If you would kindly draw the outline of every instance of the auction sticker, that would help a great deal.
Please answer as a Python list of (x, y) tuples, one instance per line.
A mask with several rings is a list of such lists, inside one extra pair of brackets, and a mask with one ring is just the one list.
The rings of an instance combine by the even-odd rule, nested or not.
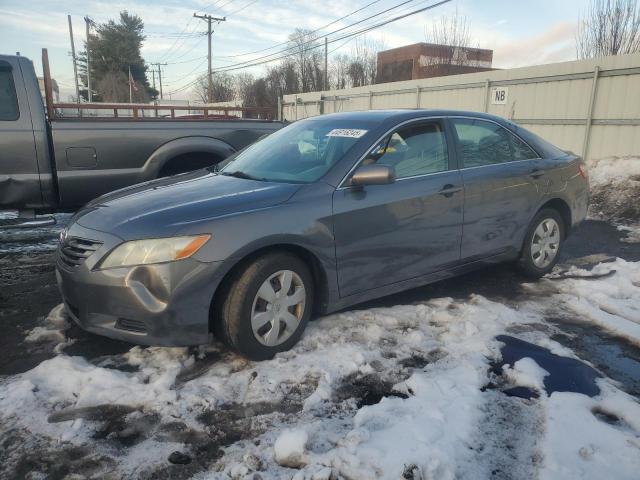
[(359, 138), (366, 134), (368, 130), (358, 129), (333, 129), (325, 136), (330, 137), (342, 137), (355, 138)]

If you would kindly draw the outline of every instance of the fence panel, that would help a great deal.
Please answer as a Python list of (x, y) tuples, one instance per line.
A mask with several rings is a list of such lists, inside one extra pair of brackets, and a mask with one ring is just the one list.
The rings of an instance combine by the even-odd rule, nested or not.
[(560, 147), (593, 158), (612, 156), (640, 156), (640, 53), (537, 66), (374, 85), (343, 90), (316, 92), (285, 96), (282, 103), (282, 118), (292, 121), (325, 113), (395, 108), (423, 108), (483, 111), (510, 119), (530, 129)]

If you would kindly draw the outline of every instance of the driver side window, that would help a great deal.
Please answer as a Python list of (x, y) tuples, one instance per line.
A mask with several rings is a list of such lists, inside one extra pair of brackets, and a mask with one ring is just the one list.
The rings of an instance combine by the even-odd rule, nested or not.
[(440, 124), (436, 122), (430, 122), (411, 125), (399, 129), (388, 137), (383, 144), (379, 145), (376, 153), (380, 156), (375, 163), (388, 166), (395, 168), (396, 178), (404, 178), (440, 172), (448, 169), (448, 156), (445, 135)]

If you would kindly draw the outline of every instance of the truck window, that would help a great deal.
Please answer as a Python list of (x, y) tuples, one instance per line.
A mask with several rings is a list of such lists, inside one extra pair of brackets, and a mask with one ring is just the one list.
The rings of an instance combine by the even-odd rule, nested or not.
[(17, 96), (12, 73), (11, 67), (3, 62), (4, 63), (0, 63), (0, 121), (16, 121), (19, 117), (19, 112)]

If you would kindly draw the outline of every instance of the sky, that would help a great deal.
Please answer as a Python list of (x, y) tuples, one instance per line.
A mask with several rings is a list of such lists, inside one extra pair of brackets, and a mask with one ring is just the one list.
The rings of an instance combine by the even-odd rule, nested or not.
[[(82, 50), (85, 37), (85, 24), (83, 18), (87, 15), (99, 23), (118, 18), (119, 12), (125, 9), (140, 16), (144, 22), (147, 37), (141, 53), (146, 61), (168, 63), (163, 69), (163, 88), (166, 99), (195, 99), (189, 84), (207, 70), (206, 22), (192, 17), (194, 12), (226, 17), (227, 21), (214, 25), (213, 46), (213, 69), (222, 68), (277, 51), (282, 47), (274, 47), (283, 42), (295, 28), (318, 29), (369, 4), (373, 0), (181, 0), (0, 0), (0, 54), (20, 54), (34, 60), (37, 73), (41, 73), (41, 48), (48, 48), (52, 75), (60, 86), (62, 101), (74, 92), (73, 71), (67, 15), (72, 15), (76, 51)], [(458, 12), (467, 19), (473, 45), (494, 50), (493, 67), (508, 68), (572, 60), (576, 58), (575, 34), (579, 18), (589, 4), (587, 0), (453, 0), (446, 4), (387, 25), (367, 33), (367, 37), (389, 48), (425, 41), (425, 29), (430, 29), (433, 22)], [(401, 4), (404, 0), (378, 0), (360, 11), (321, 30), (319, 34), (328, 33), (379, 12)], [(412, 0), (377, 18), (360, 24), (364, 26), (433, 4), (437, 0)], [(329, 44), (330, 55), (350, 52), (355, 42), (344, 40)], [(265, 65), (242, 70), (257, 75), (264, 71)], [(261, 53), (250, 53), (271, 47), (275, 48)]]

